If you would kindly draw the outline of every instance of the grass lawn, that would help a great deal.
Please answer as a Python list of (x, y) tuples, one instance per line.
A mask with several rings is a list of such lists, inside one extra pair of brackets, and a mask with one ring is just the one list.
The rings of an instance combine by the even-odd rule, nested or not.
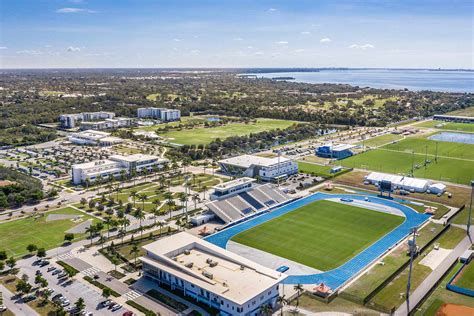
[(363, 145), (367, 147), (377, 147), (379, 146), (388, 144), (395, 141), (401, 140), (404, 137), (400, 135), (390, 134), (384, 134), (386, 135), (377, 136), (358, 143), (357, 144), (359, 145)]
[(474, 106), (472, 106), (467, 108), (459, 110), (458, 110), (451, 112), (447, 113), (447, 115), (452, 115), (463, 116), (474, 117)]
[(232, 240), (239, 243), (252, 247), (289, 259), (320, 270), (328, 270), (338, 267), (403, 222), (404, 218), (402, 217), (328, 201), (317, 201), (236, 235)]
[(417, 310), (415, 314), (417, 316), (434, 316), (442, 305), (448, 303), (467, 306), (474, 307), (474, 300), (470, 297), (453, 292), (446, 289), (446, 285), (453, 276), (459, 269), (463, 263), (456, 264), (442, 280), (440, 284), (438, 285), (434, 291), (427, 299)]
[(455, 285), (456, 285), (463, 288), (470, 289), (474, 290), (474, 264), (470, 263), (471, 264), (466, 265), (458, 276), (456, 280)]
[(297, 122), (293, 121), (271, 119), (258, 119), (256, 123), (251, 123), (247, 124), (243, 123), (230, 123), (226, 125), (217, 127), (207, 128), (202, 127), (191, 129), (175, 130), (162, 133), (159, 135), (166, 138), (171, 142), (174, 143), (189, 145), (200, 144), (207, 144), (218, 138), (223, 139), (233, 136), (241, 136), (259, 132), (277, 129), (285, 129)]
[[(74, 222), (69, 219), (49, 221), (45, 221), (49, 214), (64, 214), (83, 215), (82, 220), (92, 219), (95, 223), (98, 220), (72, 208), (67, 207), (46, 213), (41, 213), (38, 218), (31, 217), (18, 220), (14, 220), (0, 224), (0, 249), (6, 251), (8, 256), (21, 256), (27, 254), (26, 246), (31, 243), (35, 244), (40, 248), (51, 249), (59, 246), (63, 244), (65, 231), (79, 224), (79, 222)], [(85, 235), (75, 234), (76, 240)]]
[[(468, 157), (473, 160), (463, 160), (450, 158), (439, 157), (437, 163), (434, 162), (434, 156), (429, 154), (428, 157), (432, 162), (428, 164), (426, 170), (423, 165), (425, 158), (425, 154), (419, 153), (414, 155), (415, 177), (427, 178), (437, 180), (463, 184), (469, 184), (472, 177), (472, 171), (474, 169), (474, 145), (463, 144), (462, 147), (456, 148), (449, 146), (444, 147), (445, 142), (439, 142), (439, 156), (443, 153), (452, 157), (458, 153), (458, 158), (465, 157), (464, 159)], [(382, 148), (376, 149), (338, 161), (337, 163), (347, 167), (364, 169), (395, 174), (409, 174), (411, 170), (413, 157), (406, 147), (407, 143), (402, 144), (405, 140), (396, 144), (384, 146)], [(423, 145), (416, 150), (422, 151)], [(432, 143), (432, 141), (427, 140), (426, 143)], [(452, 147), (451, 151), (447, 148)], [(431, 153), (430, 148), (427, 152)], [(420, 167), (416, 168), (417, 164)]]
[[(316, 313), (326, 312), (341, 313), (345, 313), (355, 315), (363, 315), (367, 316), (371, 315), (376, 316), (380, 315), (380, 313), (370, 309), (368, 307), (360, 305), (345, 299), (340, 296), (338, 296), (333, 300), (329, 303), (322, 302), (322, 301), (307, 294), (303, 294), (299, 299), (299, 306), (304, 309)], [(285, 315), (304, 315), (302, 314), (296, 314), (292, 313), (284, 314)], [(296, 299), (290, 303), (293, 307), (296, 303)]]
[(326, 166), (298, 161), (298, 167), (299, 171), (305, 173), (318, 175), (324, 177), (330, 177), (335, 175), (337, 174), (334, 174), (330, 173), (331, 168), (333, 168), (333, 166)]
[(416, 125), (417, 127), (434, 128), (438, 129), (454, 131), (470, 132), (474, 132), (474, 124), (468, 123), (463, 123), (447, 122), (432, 120), (434, 121), (430, 121), (422, 122)]

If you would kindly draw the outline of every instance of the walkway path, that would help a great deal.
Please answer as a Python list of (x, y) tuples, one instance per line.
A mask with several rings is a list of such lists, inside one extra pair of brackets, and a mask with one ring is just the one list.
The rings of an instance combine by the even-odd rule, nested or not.
[[(435, 270), (431, 272), (428, 276), (412, 293), (410, 297), (410, 313), (414, 307), (418, 305), (428, 293), (437, 283), (441, 279), (456, 260), (461, 256), (463, 252), (467, 250), (471, 247), (472, 243), (469, 237), (467, 235), (451, 252), (438, 266)], [(395, 315), (408, 315), (406, 301), (396, 310)], [(471, 235), (474, 234), (474, 228), (471, 228)]]

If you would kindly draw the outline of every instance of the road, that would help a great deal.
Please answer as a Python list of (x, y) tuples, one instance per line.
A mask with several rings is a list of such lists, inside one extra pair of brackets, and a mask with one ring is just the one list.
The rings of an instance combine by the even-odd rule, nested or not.
[[(436, 269), (431, 272), (428, 276), (412, 293), (410, 297), (410, 313), (413, 309), (413, 308), (419, 304), (427, 294), (437, 283), (445, 274), (452, 265), (459, 257), (462, 253), (470, 248), (472, 244), (471, 240), (467, 235), (451, 252), (439, 265)], [(407, 306), (406, 301), (396, 310), (395, 315), (407, 315)], [(471, 237), (474, 233), (474, 228), (471, 228)]]

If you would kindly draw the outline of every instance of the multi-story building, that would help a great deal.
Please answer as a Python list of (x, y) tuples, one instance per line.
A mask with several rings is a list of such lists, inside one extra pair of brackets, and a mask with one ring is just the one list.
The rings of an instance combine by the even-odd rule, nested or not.
[(111, 112), (83, 112), (85, 113), (67, 114), (60, 115), (59, 119), (61, 123), (61, 127), (66, 128), (73, 128), (77, 126), (82, 121), (95, 121), (99, 120), (112, 119), (115, 117), (115, 113)]
[(325, 144), (327, 145), (320, 146), (315, 150), (315, 154), (320, 157), (326, 158), (337, 159), (343, 159), (349, 157), (353, 155), (353, 152), (350, 150), (356, 146), (349, 144), (339, 144), (335, 145), (331, 144)]
[(68, 136), (69, 141), (75, 144), (80, 145), (103, 146), (109, 146), (123, 142), (121, 138), (110, 136), (110, 133), (94, 130), (86, 130), (80, 132), (74, 133)]
[(117, 117), (119, 118), (107, 119), (100, 121), (82, 121), (80, 128), (84, 130), (90, 129), (95, 130), (117, 129), (118, 128), (131, 126), (132, 124), (132, 120), (131, 118), (127, 118)]
[(119, 177), (122, 173), (129, 174), (133, 171), (138, 173), (145, 169), (152, 170), (156, 166), (161, 169), (168, 161), (167, 159), (163, 159), (157, 156), (141, 154), (128, 155), (130, 156), (114, 155), (110, 156), (109, 159), (98, 160), (80, 164), (73, 165), (71, 174), (72, 176), (72, 182), (75, 184), (79, 184), (83, 183), (87, 180), (92, 183), (99, 178)]
[(274, 181), (280, 178), (285, 178), (291, 175), (298, 173), (298, 164), (284, 157), (269, 158), (250, 155), (242, 155), (231, 158), (222, 160), (218, 162), (222, 172), (231, 176), (259, 177), (264, 181)]
[(181, 115), (180, 110), (175, 109), (157, 108), (153, 107), (150, 107), (146, 108), (139, 108), (137, 111), (137, 117), (140, 118), (151, 118), (163, 121), (164, 122), (172, 121), (176, 121), (180, 120)]
[(182, 232), (143, 246), (146, 255), (141, 257), (143, 277), (156, 282), (157, 286), (177, 291), (181, 291), (184, 296), (188, 296), (213, 308), (219, 315), (260, 315), (261, 306), (268, 305), (273, 308), (279, 295), (279, 284), (288, 276), (284, 274), (265, 267), (185, 232)]

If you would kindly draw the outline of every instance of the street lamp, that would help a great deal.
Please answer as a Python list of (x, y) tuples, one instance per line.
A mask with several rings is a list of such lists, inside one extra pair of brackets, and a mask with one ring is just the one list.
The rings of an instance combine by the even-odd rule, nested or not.
[(416, 241), (417, 227), (413, 227), (412, 230), (413, 238), (410, 243), (410, 239), (409, 241), (410, 261), (408, 278), (406, 292), (406, 297), (407, 313), (409, 316), (410, 312), (410, 305), (409, 301), (411, 284), (411, 280), (413, 265), (414, 258), (417, 251), (416, 246)]
[(471, 193), (470, 206), (468, 214), (467, 231), (468, 236), (470, 236), (471, 217), (472, 209), (473, 200), (474, 194), (474, 180), (471, 180)]

